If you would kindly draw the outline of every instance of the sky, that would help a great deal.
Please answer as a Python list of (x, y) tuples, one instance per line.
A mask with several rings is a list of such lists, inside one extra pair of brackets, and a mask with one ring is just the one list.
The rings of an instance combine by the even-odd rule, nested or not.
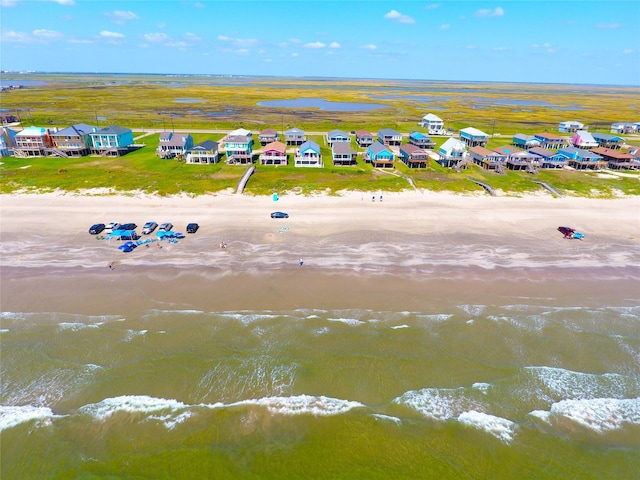
[(324, 77), (626, 85), (640, 86), (640, 0), (520, 1), (512, 0), (424, 1), (348, 0), (298, 1), (138, 0), (124, 1), (96, 0), (0, 0), (0, 71), (156, 73), (161, 74), (252, 75), (299, 77)]

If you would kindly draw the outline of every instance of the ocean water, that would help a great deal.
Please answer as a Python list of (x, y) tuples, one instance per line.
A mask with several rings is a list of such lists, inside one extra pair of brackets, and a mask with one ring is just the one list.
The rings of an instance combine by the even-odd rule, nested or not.
[(587, 307), (557, 304), (552, 298), (504, 297), (492, 303), (450, 305), (433, 300), (421, 311), (399, 311), (299, 309), (280, 311), (246, 311), (150, 310), (122, 315), (89, 316), (65, 313), (2, 312), (1, 321), (2, 374), (0, 395), (1, 471), (2, 479), (87, 478), (364, 478), (368, 479), (435, 478), (580, 478), (633, 479), (640, 473), (640, 302), (632, 300)]

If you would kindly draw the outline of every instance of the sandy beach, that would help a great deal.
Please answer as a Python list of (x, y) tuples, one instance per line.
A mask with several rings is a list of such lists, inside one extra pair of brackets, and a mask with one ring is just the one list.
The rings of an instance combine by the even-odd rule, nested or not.
[[(372, 194), (349, 192), (339, 196), (306, 196), (254, 197), (225, 193), (196, 197), (162, 197), (142, 195), (102, 195), (90, 191), (83, 194), (18, 194), (1, 196), (2, 310), (7, 311), (74, 310), (84, 313), (153, 304), (207, 309), (312, 307), (315, 303), (337, 307), (383, 307), (390, 303), (418, 307), (426, 292), (455, 301), (455, 292), (463, 288), (486, 295), (487, 282), (503, 282), (503, 287), (527, 295), (532, 281), (552, 296), (560, 287), (568, 298), (584, 295), (585, 288), (606, 288), (605, 279), (620, 279), (615, 291), (637, 298), (640, 257), (640, 199), (633, 197), (607, 200), (542, 196), (520, 198), (454, 195), (425, 192), (388, 193), (372, 202)], [(175, 231), (183, 231), (188, 222), (198, 222), (201, 230), (177, 242), (142, 246), (127, 255), (116, 248), (122, 241), (97, 239), (87, 231), (94, 222), (135, 222), (139, 229), (146, 221), (173, 222)], [(556, 227), (566, 224), (586, 234), (583, 241), (563, 239)], [(271, 219), (271, 211), (287, 211), (289, 219)]]

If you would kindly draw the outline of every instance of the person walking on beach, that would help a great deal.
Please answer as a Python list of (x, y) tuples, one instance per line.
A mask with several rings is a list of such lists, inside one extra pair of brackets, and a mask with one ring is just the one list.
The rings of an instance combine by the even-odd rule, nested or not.
[(304, 263), (302, 258), (300, 258), (299, 261), (299, 266), (301, 267), (303, 264)]

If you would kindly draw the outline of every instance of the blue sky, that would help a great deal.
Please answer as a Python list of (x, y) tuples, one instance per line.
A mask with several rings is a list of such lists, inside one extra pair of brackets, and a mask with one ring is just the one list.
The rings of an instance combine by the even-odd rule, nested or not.
[(12, 71), (101, 72), (238, 75), (306, 76), (476, 81), (498, 81), (640, 85), (640, 1), (511, 1), (332, 1), (229, 1), (135, 0), (131, 1), (51, 0), (0, 0), (0, 69)]

